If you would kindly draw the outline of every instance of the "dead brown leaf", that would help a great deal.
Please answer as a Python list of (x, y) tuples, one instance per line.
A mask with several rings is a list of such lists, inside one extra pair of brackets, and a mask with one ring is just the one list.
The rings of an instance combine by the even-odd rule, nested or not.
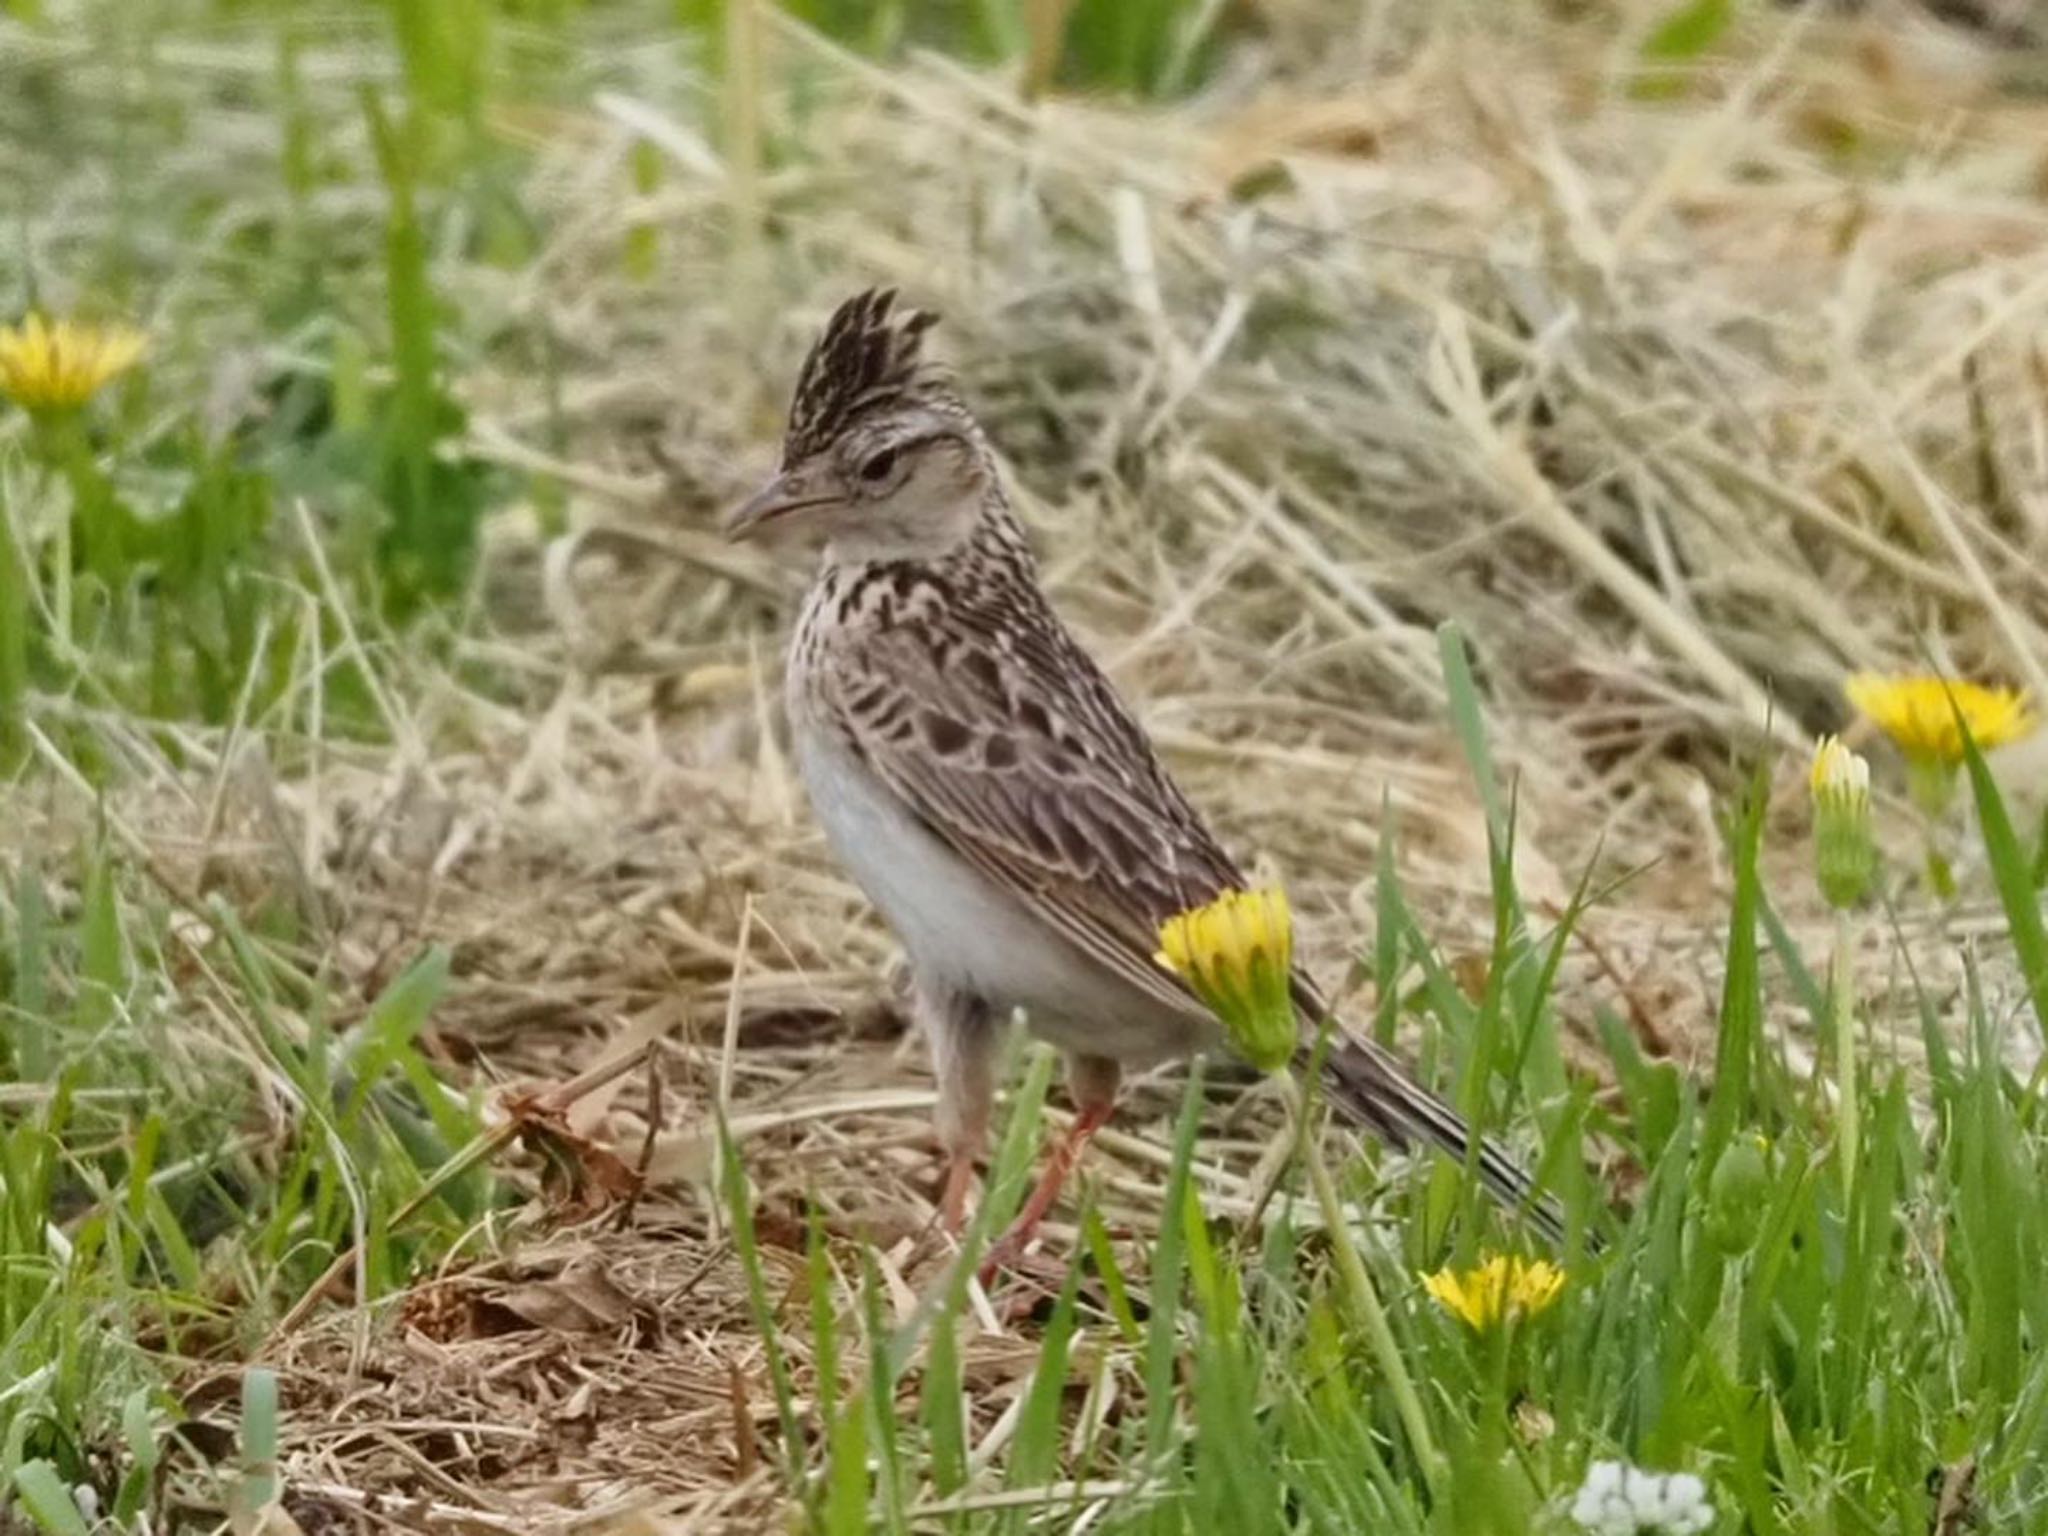
[(504, 1309), (534, 1327), (565, 1334), (608, 1331), (630, 1323), (638, 1310), (635, 1299), (619, 1287), (602, 1264), (593, 1258), (574, 1262), (561, 1275), (512, 1285), (485, 1298), (487, 1303)]
[(543, 1189), (553, 1215), (566, 1222), (581, 1221), (639, 1193), (643, 1183), (638, 1173), (617, 1152), (572, 1128), (565, 1112), (537, 1094), (509, 1094), (504, 1102), (519, 1139), (543, 1160)]

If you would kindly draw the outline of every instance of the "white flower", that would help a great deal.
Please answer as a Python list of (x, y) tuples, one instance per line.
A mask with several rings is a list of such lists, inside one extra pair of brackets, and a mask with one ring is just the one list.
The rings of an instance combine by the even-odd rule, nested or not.
[(1703, 1481), (1691, 1473), (1677, 1473), (1668, 1478), (1665, 1484), (1666, 1524), (1669, 1529), (1682, 1532), (1705, 1531), (1713, 1522), (1713, 1513)]
[(1590, 1468), (1568, 1511), (1573, 1522), (1596, 1536), (1697, 1536), (1711, 1527), (1714, 1517), (1703, 1481), (1691, 1473), (1659, 1474), (1612, 1461), (1595, 1461)]
[(1624, 1480), (1628, 1469), (1618, 1462), (1596, 1461), (1588, 1469), (1585, 1480), (1571, 1507), (1570, 1514), (1575, 1523), (1599, 1536), (1634, 1536), (1632, 1511), (1624, 1490)]

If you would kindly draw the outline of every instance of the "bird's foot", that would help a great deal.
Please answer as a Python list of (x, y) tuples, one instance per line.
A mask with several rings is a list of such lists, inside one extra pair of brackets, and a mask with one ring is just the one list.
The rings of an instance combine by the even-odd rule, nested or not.
[(1105, 1103), (1083, 1105), (1070, 1129), (1048, 1157), (1045, 1168), (1013, 1225), (989, 1250), (978, 1273), (983, 1286), (990, 1284), (998, 1273), (1016, 1267), (1028, 1251), (1043, 1220), (1055, 1204), (1089, 1140), (1108, 1120), (1114, 1105)]
[(938, 1208), (939, 1225), (947, 1236), (957, 1240), (965, 1229), (968, 1203), (974, 1176), (974, 1157), (970, 1154), (953, 1153), (949, 1156)]

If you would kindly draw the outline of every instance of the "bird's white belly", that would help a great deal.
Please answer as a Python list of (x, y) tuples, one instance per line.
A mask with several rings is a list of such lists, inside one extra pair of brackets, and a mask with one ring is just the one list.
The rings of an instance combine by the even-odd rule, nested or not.
[(920, 981), (972, 992), (1002, 1012), (1022, 1008), (1033, 1031), (1068, 1051), (1105, 1056), (1136, 1064), (1190, 1053), (1208, 1043), (1205, 1019), (1163, 1005), (1074, 948), (1012, 896), (938, 841), (869, 770), (823, 731), (799, 727), (795, 733), (798, 762), (816, 815), (838, 857), (901, 942)]

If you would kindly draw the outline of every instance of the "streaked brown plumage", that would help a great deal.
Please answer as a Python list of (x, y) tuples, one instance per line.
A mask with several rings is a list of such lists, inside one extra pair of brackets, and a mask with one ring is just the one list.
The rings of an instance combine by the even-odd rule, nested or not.
[[(939, 1131), (955, 1157), (946, 1206), (957, 1221), (970, 1167), (985, 1138), (999, 1026), (1014, 1008), (1069, 1055), (1082, 1139), (1109, 1114), (1121, 1069), (1219, 1045), (1215, 1019), (1154, 956), (1163, 921), (1246, 882), (1162, 766), (1129, 708), (1052, 611), (978, 425), (951, 386), (919, 358), (929, 315), (895, 313), (890, 292), (867, 292), (840, 306), (808, 358), (796, 389), (780, 474), (731, 519), (735, 537), (772, 527), (806, 527), (823, 536), (824, 558), (793, 638), (785, 693), (800, 765), (827, 837), (907, 949), (918, 1018), (932, 1045), (940, 1092)], [(1464, 1123), (1372, 1043), (1344, 1038), (1325, 1062), (1334, 1098), (1361, 1122), (1399, 1145), (1432, 1142), (1462, 1159), (1470, 1137)], [(1530, 1201), (1530, 1182), (1506, 1153), (1484, 1144), (1477, 1164), (1490, 1189), (1511, 1205)], [(1306, 977), (1297, 977), (1306, 1051), (1325, 1008)], [(1026, 1218), (1043, 1212), (1079, 1143), (1061, 1151)], [(1534, 1204), (1536, 1220), (1554, 1228), (1550, 1207)]]

